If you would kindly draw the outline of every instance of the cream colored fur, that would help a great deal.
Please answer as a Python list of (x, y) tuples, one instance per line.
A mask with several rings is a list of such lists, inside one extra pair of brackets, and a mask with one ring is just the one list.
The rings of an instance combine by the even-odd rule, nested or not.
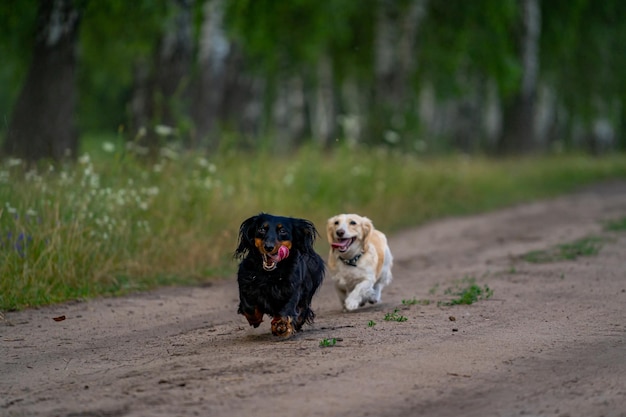
[[(382, 289), (390, 283), (392, 279), (391, 271), (393, 260), (385, 234), (375, 229), (371, 220), (356, 214), (339, 214), (327, 220), (327, 238), (331, 246), (328, 261), (328, 269), (332, 280), (333, 280), (342, 305), (345, 311), (353, 311), (368, 302), (373, 304), (380, 302)], [(332, 243), (341, 242), (342, 239), (353, 239), (352, 243), (343, 252), (338, 248), (333, 248)], [(351, 260), (360, 254), (361, 255), (356, 262), (355, 266), (345, 264), (343, 260)]]

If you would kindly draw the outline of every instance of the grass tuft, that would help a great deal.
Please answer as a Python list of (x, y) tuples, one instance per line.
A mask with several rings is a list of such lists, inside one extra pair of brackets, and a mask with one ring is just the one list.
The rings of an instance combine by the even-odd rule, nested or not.
[(414, 297), (415, 298), (409, 299), (402, 299), (401, 303), (406, 306), (417, 305), (421, 305), (426, 306), (430, 304), (430, 300), (427, 299), (419, 300)]
[(626, 217), (621, 218), (605, 222), (604, 228), (606, 231), (610, 231), (617, 232), (626, 231)]
[(448, 301), (443, 302), (439, 302), (439, 305), (449, 306), (458, 305), (470, 305), (480, 300), (488, 299), (493, 296), (493, 290), (486, 285), (481, 286), (477, 285), (474, 277), (465, 277), (453, 287), (448, 288), (444, 292), (445, 295), (451, 295), (455, 297)]
[(390, 313), (386, 313), (384, 319), (386, 321), (390, 321), (403, 322), (408, 320), (408, 318), (398, 313), (399, 311), (400, 310), (396, 309), (394, 311)]
[(331, 338), (329, 339), (325, 338), (321, 340), (319, 344), (320, 347), (331, 347), (336, 345), (337, 341), (337, 339), (335, 338)]
[(599, 237), (586, 237), (570, 243), (562, 244), (547, 250), (539, 250), (528, 252), (521, 257), (526, 261), (532, 263), (543, 263), (556, 262), (566, 260), (575, 260), (579, 257), (584, 256), (593, 256), (597, 254), (601, 248), (604, 240)]

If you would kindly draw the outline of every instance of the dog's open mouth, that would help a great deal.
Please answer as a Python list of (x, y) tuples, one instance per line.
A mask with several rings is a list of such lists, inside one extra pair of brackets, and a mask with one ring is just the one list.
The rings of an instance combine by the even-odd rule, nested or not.
[(280, 246), (276, 254), (262, 254), (263, 260), (263, 268), (267, 271), (271, 271), (275, 269), (280, 261), (288, 257), (289, 255), (289, 249), (284, 246)]
[(340, 239), (336, 242), (331, 243), (332, 248), (335, 249), (339, 250), (339, 252), (343, 252), (347, 251), (350, 246), (354, 241), (357, 237), (353, 237), (349, 238), (344, 238)]

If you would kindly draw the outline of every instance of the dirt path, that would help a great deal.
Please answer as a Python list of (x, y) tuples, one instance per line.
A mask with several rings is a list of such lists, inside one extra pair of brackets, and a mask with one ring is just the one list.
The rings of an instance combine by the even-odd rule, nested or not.
[[(331, 416), (626, 416), (626, 232), (604, 232), (602, 221), (626, 216), (626, 182), (592, 187), (577, 194), (479, 216), (445, 220), (392, 236), (390, 242), (395, 257), (394, 282), (383, 294), (383, 303), (351, 314), (342, 313), (329, 280), (313, 301), (318, 315), (317, 322), (289, 341), (277, 341), (270, 336), (268, 319), (259, 329), (248, 328), (243, 317), (236, 315), (237, 291), (233, 278), (205, 288), (178, 288), (116, 299), (106, 299), (6, 314), (0, 322), (0, 415), (5, 416)], [(518, 255), (592, 235), (606, 238), (599, 255), (536, 265), (521, 260)], [(492, 298), (467, 306), (442, 307), (435, 302), (447, 299), (443, 291), (468, 275), (495, 291)], [(384, 315), (395, 310), (409, 320), (402, 322), (384, 321)], [(432, 300), (429, 305), (402, 306), (402, 299)], [(334, 347), (319, 347), (323, 338), (339, 339)], [(52, 319), (64, 315), (63, 322)]]

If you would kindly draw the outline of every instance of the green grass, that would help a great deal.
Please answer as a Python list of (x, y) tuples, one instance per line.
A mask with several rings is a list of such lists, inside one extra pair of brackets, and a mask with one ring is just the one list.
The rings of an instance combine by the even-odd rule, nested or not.
[[(311, 219), (323, 234), (326, 219), (339, 212), (358, 212), (373, 219), (377, 227), (389, 234), (404, 227), (418, 225), (435, 218), (479, 212), (533, 199), (556, 195), (594, 181), (626, 176), (626, 158), (622, 156), (595, 158), (581, 156), (496, 160), (462, 157), (427, 159), (382, 149), (339, 148), (329, 153), (306, 147), (294, 155), (254, 154), (227, 152), (212, 154), (186, 153), (173, 148), (164, 150), (154, 163), (142, 162), (118, 143), (104, 151), (101, 142), (93, 141), (87, 151), (75, 164), (41, 165), (35, 170), (26, 168), (19, 160), (6, 160), (0, 163), (0, 310), (9, 310), (79, 299), (141, 291), (164, 285), (186, 285), (234, 275), (236, 264), (232, 257), (237, 241), (238, 227), (244, 219), (261, 211)], [(319, 239), (317, 249), (323, 255), (329, 250), (325, 239)]]
[(626, 216), (621, 218), (605, 222), (604, 228), (606, 231), (610, 231), (617, 232), (626, 231)]
[(604, 239), (597, 237), (586, 237), (570, 243), (561, 244), (546, 250), (538, 250), (529, 252), (523, 255), (522, 259), (531, 263), (546, 263), (567, 260), (575, 260), (579, 257), (584, 256), (593, 256), (597, 254), (602, 246)]
[(320, 347), (331, 347), (336, 345), (337, 341), (337, 339), (336, 338), (332, 338), (328, 339), (329, 338), (325, 338), (321, 340), (319, 344)]
[(414, 297), (415, 298), (409, 299), (402, 299), (401, 303), (406, 306), (417, 305), (421, 305), (425, 306), (430, 304), (430, 300), (427, 299), (419, 300)]
[(493, 290), (486, 285), (480, 286), (476, 284), (476, 279), (473, 277), (465, 277), (452, 287), (450, 287), (444, 291), (444, 295), (452, 295), (454, 298), (444, 302), (439, 302), (439, 305), (451, 306), (458, 305), (470, 305), (480, 300), (488, 299), (493, 296)]
[(393, 312), (385, 314), (384, 319), (386, 321), (390, 321), (403, 322), (408, 320), (408, 318), (400, 314), (398, 309), (395, 309)]

